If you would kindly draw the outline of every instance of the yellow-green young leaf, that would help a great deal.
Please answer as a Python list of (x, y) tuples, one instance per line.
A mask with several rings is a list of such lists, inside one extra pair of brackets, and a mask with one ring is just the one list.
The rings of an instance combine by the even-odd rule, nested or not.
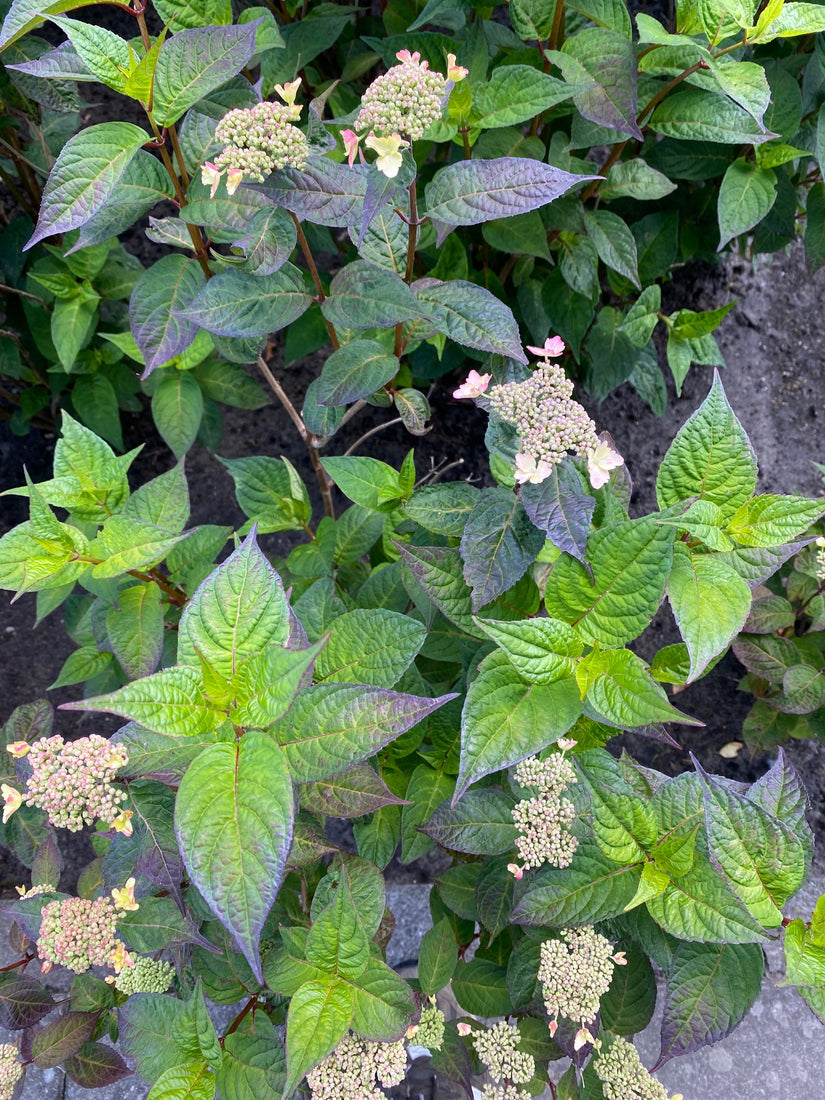
[(138, 101), (148, 110), (152, 109), (153, 88), (155, 70), (160, 50), (166, 37), (168, 27), (164, 27), (160, 34), (145, 55), (134, 63), (127, 75), (122, 90), (124, 94)]
[(90, 680), (108, 668), (112, 662), (112, 654), (106, 651), (100, 652), (95, 645), (90, 645), (79, 648), (69, 655), (65, 662), (57, 679), (49, 686), (49, 690)]
[(825, 986), (825, 946), (817, 942), (812, 932), (801, 919), (796, 919), (785, 928), (784, 943), (786, 972), (784, 984), (819, 987)]
[(727, 168), (720, 186), (718, 200), (718, 214), (720, 241), (717, 251), (721, 251), (729, 241), (753, 228), (767, 215), (775, 202), (777, 181), (775, 173), (771, 168), (761, 167), (754, 162), (739, 158)]
[(462, 714), (462, 735), (460, 769), (454, 799), (458, 800), (470, 784), (491, 773), (510, 766), (552, 744), (565, 734), (582, 712), (575, 680), (571, 677), (546, 685), (524, 683), (503, 652), (494, 652), (483, 660), (478, 675), (469, 688)]
[(314, 920), (307, 937), (305, 951), (307, 962), (325, 972), (356, 980), (366, 967), (369, 957), (369, 942), (365, 931), (360, 922), (350, 889), (345, 867), (340, 873), (338, 885), (332, 900)]
[(711, 391), (701, 406), (682, 427), (665, 455), (658, 472), (656, 488), (659, 507), (664, 509), (694, 496), (709, 500), (718, 506), (726, 517), (730, 517), (755, 491), (757, 471), (756, 459), (748, 437), (727, 401), (719, 376), (715, 373)]
[(634, 639), (646, 628), (661, 603), (671, 562), (674, 533), (648, 517), (609, 525), (594, 532), (589, 541), (587, 557), (593, 574), (580, 562), (565, 554), (554, 563), (545, 590), (545, 603), (548, 614), (571, 624), (585, 641), (592, 645), (597, 640), (609, 646), (622, 645)]
[(800, 497), (768, 494), (755, 497), (743, 503), (731, 518), (728, 527), (729, 534), (742, 545), (763, 548), (779, 546), (801, 536), (825, 511), (822, 501)]
[(189, 536), (189, 532), (179, 534), (171, 533), (153, 524), (124, 515), (114, 515), (105, 521), (103, 527), (90, 546), (89, 552), (94, 558), (103, 559), (93, 568), (93, 576), (101, 578), (117, 577), (131, 569), (143, 569), (156, 565), (175, 546)]
[(414, 659), (426, 638), (426, 628), (420, 623), (402, 614), (381, 609), (356, 609), (338, 617), (331, 623), (328, 641), (319, 655), (314, 669), (317, 681), (360, 683), (389, 688), (394, 686)]
[(655, 865), (659, 870), (675, 877), (679, 877), (689, 871), (693, 867), (697, 835), (701, 824), (697, 823), (691, 830), (687, 831), (683, 829), (662, 838), (651, 851)]
[(593, 831), (596, 842), (607, 857), (618, 863), (632, 864), (642, 861), (652, 849), (657, 839), (657, 830), (654, 812), (642, 796), (610, 788), (598, 780), (590, 780), (587, 772), (582, 769), (588, 783), (593, 811)]
[(794, 37), (817, 33), (825, 28), (825, 14), (819, 4), (787, 2), (783, 5), (776, 3), (768, 5), (757, 23), (757, 32), (752, 38), (762, 43), (769, 42), (778, 37)]
[(656, 1066), (661, 1066), (672, 1057), (688, 1053), (725, 1037), (739, 1024), (759, 994), (764, 970), (764, 956), (761, 947), (755, 944), (720, 944), (680, 943), (675, 950), (668, 972), (668, 984), (661, 1030), (661, 1052)]
[(640, 158), (617, 163), (608, 170), (605, 180), (599, 187), (599, 196), (605, 200), (628, 197), (643, 201), (652, 201), (662, 198), (675, 190), (677, 185), (661, 172), (653, 168)]
[(195, 1061), (176, 1066), (165, 1071), (155, 1082), (146, 1100), (214, 1100), (215, 1090), (215, 1076), (205, 1061)]
[(323, 640), (303, 650), (292, 650), (273, 645), (249, 656), (241, 664), (231, 684), (230, 697), (235, 700), (236, 707), (231, 716), (234, 724), (245, 727), (265, 727), (271, 725), (287, 711), (300, 687), (309, 685), (313, 664), (324, 645)]
[(165, 24), (173, 20), (175, 30), (188, 29), (213, 25), (226, 25), (232, 22), (231, 0), (153, 0), (153, 7)]
[(138, 680), (108, 694), (72, 703), (62, 704), (62, 709), (89, 710), (117, 714), (162, 734), (198, 736), (214, 730), (226, 717), (224, 713), (212, 707), (204, 695), (201, 675), (194, 669), (176, 666)]
[(180, 1016), (173, 1029), (173, 1036), (179, 1042), (185, 1044), (189, 1036), (195, 1035), (200, 1054), (214, 1072), (220, 1066), (222, 1055), (221, 1047), (215, 1027), (209, 1015), (204, 999), (202, 981), (197, 979), (195, 987)]
[(723, 552), (733, 549), (734, 545), (733, 541), (723, 529), (725, 525), (725, 518), (720, 508), (710, 500), (696, 500), (677, 518), (663, 518), (659, 522), (676, 527), (687, 532), (702, 542), (711, 550)]
[(724, 653), (732, 640), (743, 628), (751, 608), (751, 590), (747, 583), (726, 563), (714, 555), (691, 554), (681, 542), (674, 547), (673, 565), (667, 584), (668, 600), (690, 656), (689, 683), (699, 677), (714, 658)]
[(623, 913), (637, 891), (642, 869), (639, 864), (627, 866), (617, 863), (605, 856), (593, 839), (585, 838), (580, 841), (570, 866), (562, 869), (546, 868), (540, 871), (514, 908), (513, 921), (520, 924), (562, 927), (593, 923)]
[(199, 667), (199, 652), (225, 677), (232, 678), (245, 658), (271, 644), (285, 645), (290, 632), (289, 609), (281, 580), (259, 548), (253, 531), (229, 558), (216, 568), (197, 590), (184, 609), (178, 632), (178, 660), (181, 664)]
[(305, 982), (292, 997), (287, 1018), (286, 1046), (287, 1058), (287, 1079), (284, 1092), (288, 1096), (308, 1072), (331, 1052), (350, 1027), (354, 1009), (354, 991), (352, 986), (342, 979), (330, 978)]
[(653, 863), (645, 862), (642, 867), (640, 880), (635, 894), (625, 907), (625, 912), (629, 911), (660, 895), (671, 882), (668, 874), (656, 868)]
[(584, 646), (576, 633), (567, 623), (551, 618), (536, 618), (519, 621), (507, 621), (487, 620), (475, 618), (476, 624), (495, 641), (522, 678), (530, 683), (549, 684), (574, 674), (577, 658), (581, 656)]
[(226, 928), (233, 934), (258, 980), (263, 981), (258, 951), (261, 931), (281, 883), (292, 838), (293, 806), (292, 784), (284, 755), (271, 736), (252, 730), (234, 744), (221, 743), (208, 747), (192, 762), (178, 789), (175, 808), (175, 830), (188, 875)]
[(106, 613), (106, 631), (116, 657), (129, 679), (138, 679), (154, 672), (159, 662), (163, 646), (163, 611), (160, 601), (160, 589), (154, 584), (141, 584), (119, 591), (116, 605)]
[(576, 679), (584, 700), (592, 707), (599, 719), (621, 728), (630, 728), (665, 721), (673, 721), (694, 725), (703, 725), (701, 721), (692, 718), (671, 706), (664, 691), (650, 675), (643, 661), (628, 649), (608, 650), (595, 649), (581, 660), (576, 670)]
[(381, 960), (371, 956), (364, 971), (351, 983), (354, 987), (354, 1014), (351, 1028), (365, 1038), (381, 1041), (395, 1041), (403, 1036), (416, 1011), (416, 1001), (410, 988), (405, 981)]

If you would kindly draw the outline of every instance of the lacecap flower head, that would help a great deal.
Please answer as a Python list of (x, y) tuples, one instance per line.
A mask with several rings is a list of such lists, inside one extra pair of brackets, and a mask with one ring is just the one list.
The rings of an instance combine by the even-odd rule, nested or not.
[(349, 1032), (328, 1056), (306, 1075), (313, 1100), (384, 1100), (384, 1095), (376, 1085), (391, 1087), (401, 1083), (406, 1073), (407, 1054), (404, 1039), (397, 1042), (372, 1042)]
[(202, 182), (210, 187), (210, 196), (214, 197), (222, 175), (227, 173), (227, 192), (232, 195), (244, 178), (261, 182), (274, 171), (287, 167), (304, 168), (309, 154), (307, 138), (295, 123), (300, 116), (301, 107), (294, 102), (300, 80), (276, 88), (285, 103), (275, 103), (264, 101), (251, 108), (231, 110), (219, 123), (215, 132), (215, 141), (226, 146), (214, 162), (206, 162), (202, 169)]
[(24, 1067), (18, 1057), (18, 1047), (14, 1044), (0, 1044), (0, 1100), (10, 1100), (24, 1071)]
[(362, 97), (361, 108), (355, 122), (355, 130), (359, 132), (370, 131), (380, 137), (396, 134), (414, 140), (419, 140), (434, 121), (441, 117), (442, 106), (447, 90), (445, 77), (430, 69), (427, 60), (422, 61), (419, 53), (401, 49), (396, 56), (399, 63), (371, 83)]

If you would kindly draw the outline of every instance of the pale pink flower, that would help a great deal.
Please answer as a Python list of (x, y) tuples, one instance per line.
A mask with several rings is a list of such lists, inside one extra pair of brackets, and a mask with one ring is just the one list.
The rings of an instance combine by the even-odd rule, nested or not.
[(4, 805), (2, 817), (3, 824), (7, 823), (10, 818), (20, 807), (23, 801), (22, 794), (14, 788), (6, 784), (1, 784), (0, 789)]
[(539, 484), (549, 477), (553, 468), (552, 464), (546, 460), (542, 459), (537, 463), (533, 455), (519, 452), (515, 457), (515, 463), (516, 467), (514, 475), (516, 483), (521, 485), (526, 483)]
[(627, 965), (627, 961), (625, 951), (622, 950), (614, 954), (612, 957), (613, 960), (616, 965)]
[(610, 442), (602, 436), (595, 447), (587, 449), (586, 454), (588, 474), (592, 487), (597, 489), (602, 487), (609, 481), (610, 471), (623, 465), (624, 461), (623, 457), (611, 447)]
[(116, 941), (115, 946), (109, 958), (108, 963), (115, 971), (118, 975), (126, 967), (131, 967), (135, 965), (134, 960), (128, 951), (125, 944), (121, 941)]
[(427, 61), (421, 62), (421, 57), (420, 52), (416, 51), (412, 53), (406, 49), (402, 49), (396, 53), (396, 58), (402, 63), (420, 64), (420, 67), (426, 69), (429, 63)]
[(457, 1025), (457, 1031), (460, 1036), (465, 1037), (471, 1034), (472, 1029), (470, 1025), (460, 1021)]
[(21, 758), (26, 756), (29, 752), (31, 747), (27, 741), (17, 741), (16, 742), (10, 743), (6, 746), (6, 751), (16, 758)]
[(388, 178), (395, 178), (400, 170), (403, 161), (401, 150), (408, 148), (410, 144), (405, 141), (396, 133), (392, 134), (387, 137), (377, 137), (372, 131), (365, 140), (365, 145), (375, 151), (378, 155), (375, 163), (378, 170)]
[(210, 187), (210, 198), (214, 198), (219, 185), (222, 173), (213, 162), (205, 162), (201, 170), (201, 178), (203, 185)]
[(548, 1026), (550, 1033), (551, 1038), (553, 1038), (558, 1028), (558, 1024), (557, 1020), (549, 1020)]
[(133, 827), (131, 821), (134, 812), (130, 810), (124, 810), (113, 820), (108, 824), (111, 829), (128, 837), (133, 834)]
[(591, 1033), (586, 1027), (582, 1027), (576, 1034), (574, 1041), (574, 1050), (577, 1051), (579, 1050), (588, 1043), (593, 1044), (595, 1040)]
[(471, 369), (465, 382), (453, 392), (453, 397), (457, 399), (468, 398), (475, 398), (481, 396), (487, 388), (492, 378), (491, 374), (480, 375), (476, 370)]
[(540, 358), (546, 359), (559, 357), (564, 353), (566, 345), (560, 336), (553, 336), (546, 339), (543, 347), (527, 346), (526, 350), (536, 356)]
[(462, 66), (456, 65), (456, 55), (452, 54), (447, 54), (447, 79), (453, 83), (457, 83), (464, 79), (468, 74), (468, 69)]
[(348, 164), (352, 166), (358, 150), (359, 140), (358, 135), (351, 129), (342, 130), (341, 136), (347, 155)]
[(513, 875), (516, 880), (522, 880), (525, 868), (515, 863), (509, 863), (506, 868), (509, 873)]
[(557, 745), (563, 752), (574, 748), (577, 743), (575, 739), (561, 738), (556, 743)]
[(231, 197), (235, 193), (243, 178), (243, 171), (236, 169), (229, 169), (227, 173), (227, 177), (226, 186), (227, 192)]

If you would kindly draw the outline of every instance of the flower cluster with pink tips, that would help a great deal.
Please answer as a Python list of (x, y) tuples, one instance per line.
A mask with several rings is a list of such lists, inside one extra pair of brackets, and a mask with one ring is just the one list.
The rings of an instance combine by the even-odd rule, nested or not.
[(38, 956), (42, 961), (41, 969), (46, 973), (55, 965), (60, 965), (77, 973), (84, 973), (93, 966), (109, 966), (118, 973), (125, 967), (135, 965), (125, 945), (116, 935), (118, 912), (138, 910), (134, 895), (135, 878), (130, 878), (122, 889), (113, 890), (112, 895), (91, 900), (78, 897), (72, 897), (47, 903), (42, 909), (40, 932), (37, 942)]
[(514, 1085), (529, 1083), (535, 1073), (535, 1061), (532, 1055), (517, 1049), (521, 1039), (519, 1028), (504, 1021), (499, 1021), (490, 1028), (479, 1030), (471, 1029), (474, 1047), (479, 1057), (486, 1067), (491, 1078), (498, 1084), (506, 1083)]
[(563, 752), (553, 754), (543, 761), (534, 756), (520, 762), (515, 769), (515, 778), (520, 786), (538, 790), (537, 796), (518, 802), (511, 812), (519, 833), (515, 844), (524, 866), (513, 864), (508, 867), (517, 879), (522, 878), (524, 870), (538, 867), (545, 863), (559, 868), (570, 865), (578, 844), (577, 838), (568, 830), (575, 816), (574, 804), (562, 796), (570, 785), (577, 782), (575, 771)]
[(0, 1044), (0, 1100), (10, 1100), (23, 1073), (24, 1068), (18, 1057), (18, 1047), (14, 1044)]
[(550, 1017), (550, 1030), (553, 1035), (558, 1025), (558, 1017), (562, 1016), (581, 1026), (574, 1043), (577, 1049), (594, 1040), (588, 1029), (598, 1013), (600, 1000), (610, 987), (615, 965), (626, 965), (623, 951), (615, 954), (613, 944), (591, 926), (584, 926), (579, 928), (562, 929), (559, 939), (545, 941), (541, 946), (541, 960), (537, 975), (541, 984), (546, 1009)]
[(376, 1085), (376, 1081), (387, 1088), (402, 1083), (406, 1073), (407, 1055), (404, 1040), (396, 1042), (372, 1042), (349, 1032), (328, 1056), (321, 1061), (307, 1076), (313, 1100), (383, 1100), (384, 1095)]
[(69, 743), (57, 735), (36, 741), (30, 745), (23, 741), (6, 747), (17, 758), (26, 756), (31, 767), (24, 795), (4, 784), (3, 795), (6, 802), (4, 821), (24, 802), (45, 811), (52, 825), (76, 832), (100, 819), (112, 826), (117, 822), (121, 831), (131, 832), (126, 814), (119, 809), (126, 793), (111, 785), (117, 771), (129, 762), (124, 750), (96, 734)]

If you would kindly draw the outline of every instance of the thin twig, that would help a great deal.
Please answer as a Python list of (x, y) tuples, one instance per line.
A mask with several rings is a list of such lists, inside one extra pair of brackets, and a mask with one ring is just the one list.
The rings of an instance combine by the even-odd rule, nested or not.
[(344, 457), (351, 455), (359, 446), (369, 438), (388, 428), (404, 422), (400, 416), (390, 421), (375, 426), (367, 431), (350, 446), (344, 453)]
[(436, 467), (416, 482), (415, 489), (427, 484), (433, 484), (450, 470), (464, 464), (464, 459), (461, 458), (445, 466), (440, 465)]
[(263, 357), (259, 355), (257, 362), (269, 385), (295, 425), (302, 439), (307, 443), (309, 434), (302, 418), (274, 375)]

